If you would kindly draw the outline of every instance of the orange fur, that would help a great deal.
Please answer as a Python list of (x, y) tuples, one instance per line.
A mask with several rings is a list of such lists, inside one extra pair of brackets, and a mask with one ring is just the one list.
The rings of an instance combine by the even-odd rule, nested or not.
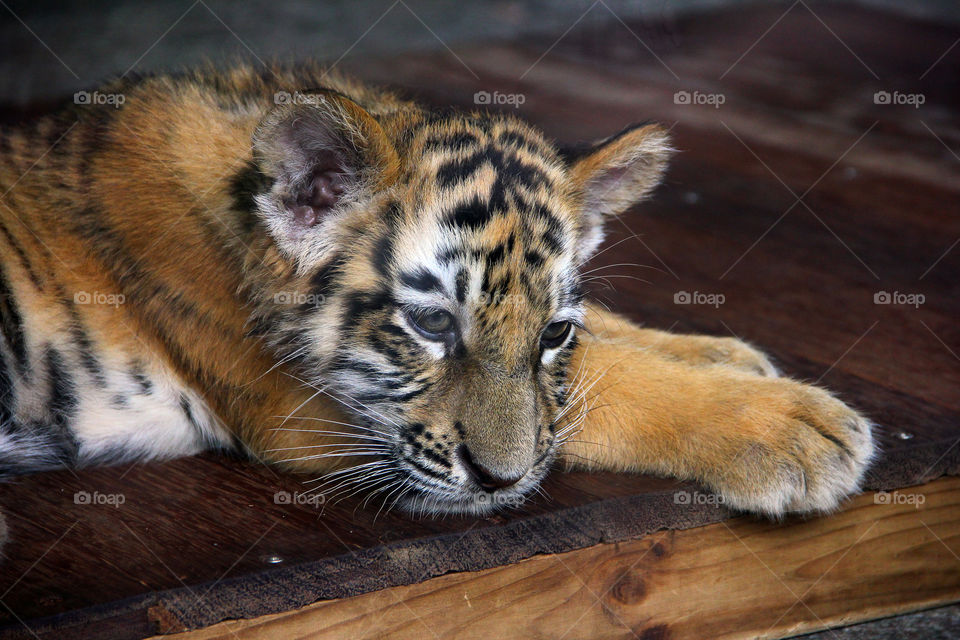
[[(255, 305), (283, 291), (310, 290), (310, 271), (270, 238), (250, 213), (237, 212), (234, 179), (250, 162), (282, 163), (284, 156), (270, 157), (274, 128), (300, 116), (294, 106), (276, 107), (273, 95), (321, 85), (326, 115), (357, 139), (372, 177), (365, 183), (367, 203), (340, 231), (351, 247), (342, 282), (355, 288), (376, 279), (377, 236), (387, 225), (379, 213), (389, 197), (399, 200), (411, 230), (401, 246), (407, 254), (417, 251), (416, 208), (442, 207), (486, 186), (497, 178), (492, 168), (480, 168), (470, 181), (445, 191), (432, 184), (443, 159), (429, 152), (429, 136), (516, 135), (526, 141), (512, 150), (518, 160), (538, 167), (557, 188), (531, 187), (531, 197), (556, 202), (559, 220), (583, 238), (578, 257), (585, 260), (600, 241), (600, 217), (621, 213), (652, 190), (663, 173), (669, 149), (666, 132), (653, 125), (633, 129), (563, 163), (549, 141), (531, 127), (513, 119), (491, 120), (489, 132), (472, 129), (469, 118), (444, 119), (388, 93), (310, 67), (261, 73), (248, 69), (148, 79), (138, 84), (119, 83), (103, 89), (125, 93), (124, 108), (114, 113), (81, 109), (40, 121), (31, 129), (2, 133), (7, 150), (0, 157), (0, 248), (4, 273), (24, 315), (47, 336), (67, 335), (75, 311), (99, 354), (119, 362), (144, 358), (197, 392), (227, 431), (257, 456), (301, 471), (326, 472), (356, 462), (348, 458), (307, 459), (320, 445), (339, 443), (335, 436), (275, 428), (296, 411), (291, 425), (308, 425), (301, 416), (350, 423), (338, 404), (302, 379), (294, 366), (280, 363), (268, 340), (253, 330)], [(765, 356), (737, 340), (675, 335), (640, 328), (591, 306), (585, 319), (589, 330), (572, 355), (571, 371), (581, 371), (577, 382), (597, 382), (582, 398), (576, 386), (566, 424), (583, 414), (581, 429), (561, 450), (568, 466), (662, 474), (698, 480), (725, 496), (731, 505), (776, 514), (791, 510), (826, 510), (854, 490), (874, 450), (867, 421), (823, 390), (778, 377)], [(514, 407), (524, 394), (477, 364), (464, 368), (461, 385), (488, 385), (473, 396), (452, 384), (445, 398), (412, 403), (414, 416), (445, 418), (444, 436), (450, 436), (456, 410), (481, 420), (492, 404)], [(524, 368), (524, 347), (549, 317), (530, 304), (501, 309), (497, 329), (501, 366), (510, 371)], [(483, 231), (487, 250), (506, 244), (521, 223), (519, 212), (507, 212)], [(67, 304), (80, 290), (123, 293), (128, 303), (117, 306)], [(504, 259), (502, 272), (523, 269), (523, 252), (518, 250)], [(515, 417), (504, 413), (488, 420), (506, 431)], [(425, 134), (409, 134), (426, 123)], [(557, 261), (547, 255), (544, 270)]]

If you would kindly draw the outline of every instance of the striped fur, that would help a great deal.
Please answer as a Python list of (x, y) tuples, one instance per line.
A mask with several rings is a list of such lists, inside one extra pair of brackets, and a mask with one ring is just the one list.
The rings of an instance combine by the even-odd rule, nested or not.
[[(236, 448), (295, 470), (330, 474), (325, 489), (366, 488), (410, 509), (483, 512), (521, 499), (536, 487), (557, 454), (562, 435), (583, 416), (568, 405), (588, 320), (580, 269), (602, 241), (604, 217), (621, 213), (650, 192), (662, 176), (669, 150), (666, 133), (655, 125), (637, 125), (584, 150), (563, 152), (537, 130), (513, 117), (476, 112), (437, 112), (309, 65), (152, 77), (104, 86), (100, 93), (124, 95), (122, 105), (78, 105), (22, 128), (0, 133), (0, 466), (0, 476), (54, 467), (186, 455), (210, 448)], [(768, 368), (766, 359), (750, 350), (750, 367)]]

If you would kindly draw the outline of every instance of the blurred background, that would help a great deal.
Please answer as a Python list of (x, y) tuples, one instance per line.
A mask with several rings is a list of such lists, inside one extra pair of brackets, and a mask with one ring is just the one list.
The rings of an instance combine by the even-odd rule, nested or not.
[[(108, 78), (126, 73), (177, 69), (204, 61), (292, 59), (315, 58), (331, 62), (349, 58), (406, 52), (452, 49), (475, 42), (572, 32), (581, 39), (605, 39), (609, 32), (603, 28), (611, 22), (626, 21), (653, 48), (680, 45), (670, 25), (689, 15), (724, 9), (782, 5), (784, 11), (799, 3), (794, 0), (603, 0), (552, 1), (548, 0), (501, 0), (469, 2), (446, 2), (438, 0), (337, 0), (324, 2), (301, 0), (173, 0), (164, 2), (135, 0), (1, 0), (0, 5), (0, 108), (13, 109), (55, 101), (77, 90), (93, 87)], [(942, 23), (960, 22), (960, 3), (955, 0), (839, 0), (835, 2), (810, 2), (811, 6), (866, 6)]]

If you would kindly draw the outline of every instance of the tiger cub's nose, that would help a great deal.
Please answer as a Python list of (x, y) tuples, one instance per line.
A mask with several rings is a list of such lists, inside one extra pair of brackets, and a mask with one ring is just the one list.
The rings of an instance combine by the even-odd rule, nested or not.
[(469, 448), (465, 445), (460, 445), (457, 451), (457, 455), (463, 465), (468, 472), (480, 486), (480, 487), (489, 492), (509, 487), (514, 485), (522, 479), (524, 474), (517, 474), (506, 477), (497, 474), (489, 470), (476, 460), (471, 454)]

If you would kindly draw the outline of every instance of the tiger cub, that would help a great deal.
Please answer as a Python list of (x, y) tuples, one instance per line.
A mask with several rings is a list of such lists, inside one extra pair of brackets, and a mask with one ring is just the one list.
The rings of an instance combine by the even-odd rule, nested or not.
[(473, 111), (435, 110), (309, 65), (164, 75), (106, 85), (96, 93), (121, 99), (87, 100), (0, 137), (0, 476), (54, 468), (190, 455), (211, 448), (238, 448), (263, 461), (326, 477), (326, 489), (376, 492), (411, 512), (485, 513), (528, 496), (555, 463), (578, 468), (652, 473), (699, 481), (735, 508), (770, 514), (830, 510), (856, 489), (875, 450), (869, 421), (823, 389), (780, 377), (765, 355), (737, 339), (677, 335), (643, 328), (585, 301), (583, 266), (604, 240), (603, 224), (648, 196), (662, 178), (671, 150), (667, 132), (653, 123), (633, 126), (590, 146), (566, 150), (514, 116)]

